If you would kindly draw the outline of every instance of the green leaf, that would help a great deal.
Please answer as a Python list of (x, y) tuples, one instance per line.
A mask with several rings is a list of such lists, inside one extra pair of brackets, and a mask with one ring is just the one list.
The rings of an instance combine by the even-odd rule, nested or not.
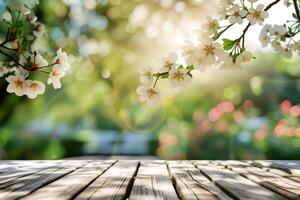
[(160, 76), (162, 77), (160, 78), (164, 79), (168, 78), (169, 74), (167, 73)]
[(233, 48), (236, 43), (236, 42), (225, 38), (224, 40), (223, 38), (223, 49), (225, 50), (229, 50)]
[(190, 71), (194, 70), (194, 66), (192, 65), (191, 65), (186, 68)]
[(298, 20), (298, 18), (296, 14), (294, 13), (292, 13), (293, 18), (294, 18)]

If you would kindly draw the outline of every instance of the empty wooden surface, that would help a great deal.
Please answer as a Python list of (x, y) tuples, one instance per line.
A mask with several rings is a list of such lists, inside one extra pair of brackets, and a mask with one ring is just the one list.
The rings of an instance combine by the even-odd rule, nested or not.
[(58, 160), (56, 161), (0, 161), (0, 200), (12, 199), (61, 200), (75, 199), (79, 200), (91, 199), (110, 200), (124, 200), (128, 199), (135, 200), (175, 200), (179, 199), (194, 200), (200, 200), (221, 199), (228, 200), (232, 199), (251, 200), (271, 200), (300, 199), (300, 161), (224, 161), (220, 160), (216, 161), (199, 161), (195, 160), (191, 161), (135, 160), (122, 160), (118, 161), (110, 160)]

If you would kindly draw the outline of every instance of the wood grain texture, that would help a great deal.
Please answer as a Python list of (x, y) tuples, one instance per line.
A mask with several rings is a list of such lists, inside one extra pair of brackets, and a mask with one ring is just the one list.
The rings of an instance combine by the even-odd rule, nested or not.
[(169, 161), (168, 163), (171, 174), (175, 181), (177, 189), (179, 194), (182, 199), (193, 200), (193, 199), (198, 200), (211, 200), (222, 199), (227, 200), (232, 199), (227, 195), (219, 188), (213, 183), (203, 175), (200, 172), (193, 164), (187, 161)]
[(95, 199), (100, 200), (121, 200), (125, 199), (125, 197), (129, 192), (130, 187), (130, 183), (132, 182), (139, 163), (138, 161), (119, 161), (109, 169), (103, 174), (99, 177), (82, 192), (75, 198), (78, 200), (84, 200), (88, 199), (93, 200)]
[(24, 200), (55, 200), (78, 199), (83, 200), (87, 199), (120, 200), (126, 199), (131, 200), (174, 200), (178, 199), (193, 200), (228, 199), (247, 200), (283, 200), (287, 199), (300, 200), (300, 161), (228, 161), (224, 160), (206, 161), (192, 160), (194, 161), (129, 161), (77, 160), (37, 161), (0, 161), (0, 200), (26, 199)]
[(245, 167), (227, 166), (231, 169), (236, 172), (252, 181), (261, 185), (267, 188), (288, 198), (293, 199), (300, 199), (300, 185), (299, 183), (286, 178), (270, 172), (264, 170), (256, 167)]
[(0, 173), (0, 188), (4, 188), (14, 183), (14, 180), (19, 179), (17, 178), (23, 177), (48, 168), (56, 168), (58, 164), (62, 162), (63, 161), (56, 161), (52, 162), (48, 161), (10, 161), (7, 163), (2, 163), (1, 165), (2, 169), (2, 173)]
[(211, 179), (214, 183), (225, 191), (231, 196), (236, 199), (243, 200), (271, 200), (269, 199), (276, 200), (280, 200), (287, 199), (267, 189), (254, 182), (247, 179), (241, 176), (237, 173), (223, 167), (215, 165), (197, 165), (197, 167)]
[(4, 189), (0, 190), (0, 199), (17, 199), (25, 196), (40, 188), (49, 183), (54, 181), (75, 170), (75, 168), (71, 168), (65, 169), (66, 168), (61, 168), (59, 169), (46, 169), (30, 175), (21, 178), (16, 180), (14, 184)]
[(89, 184), (99, 176), (112, 165), (112, 162), (101, 161), (96, 163), (88, 163), (82, 167), (63, 177), (37, 190), (28, 196), (23, 199), (32, 200), (66, 200), (72, 198), (79, 193)]
[(132, 200), (138, 200), (142, 199), (149, 200), (174, 200), (178, 199), (177, 193), (173, 186), (167, 167), (166, 162), (164, 161), (141, 161), (141, 163), (131, 191), (129, 199)]
[(275, 168), (280, 169), (287, 172), (291, 174), (300, 175), (300, 161), (291, 161), (273, 160), (263, 160), (259, 161), (254, 161), (254, 163), (253, 164), (258, 166), (265, 167)]

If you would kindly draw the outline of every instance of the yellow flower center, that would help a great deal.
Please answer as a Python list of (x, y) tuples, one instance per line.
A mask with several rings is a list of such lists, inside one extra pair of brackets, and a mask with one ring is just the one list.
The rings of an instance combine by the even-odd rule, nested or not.
[(214, 54), (215, 47), (214, 47), (211, 45), (205, 45), (204, 50), (206, 53), (206, 55), (212, 54), (213, 56)]
[(239, 11), (235, 11), (232, 15), (236, 17), (239, 17), (240, 15)]
[(256, 17), (257, 19), (260, 18), (261, 11), (255, 11), (253, 15), (255, 19)]
[(33, 90), (35, 91), (38, 90), (39, 86), (37, 83), (31, 83), (29, 87)]
[(182, 80), (184, 80), (184, 73), (183, 73), (179, 71), (176, 73), (174, 73), (173, 79), (177, 80), (179, 82)]
[(149, 89), (147, 90), (148, 98), (150, 99), (154, 97), (154, 96), (158, 94), (152, 87), (151, 89)]
[(18, 87), (23, 88), (23, 81), (22, 81), (18, 79), (19, 80), (14, 81), (14, 83), (17, 89), (18, 88), (20, 88)]
[(146, 77), (146, 78), (150, 79), (152, 75), (151, 74), (150, 72), (147, 72), (142, 75)]
[(55, 71), (51, 73), (53, 74), (52, 75), (55, 77), (56, 77), (60, 76), (60, 72), (56, 71)]
[(214, 30), (216, 28), (217, 24), (215, 21), (212, 21), (208, 23), (208, 27), (209, 29), (213, 29)]

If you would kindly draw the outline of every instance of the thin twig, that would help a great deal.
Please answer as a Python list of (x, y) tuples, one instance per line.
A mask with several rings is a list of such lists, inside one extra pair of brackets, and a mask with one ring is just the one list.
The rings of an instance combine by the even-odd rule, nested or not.
[(293, 0), (293, 2), (295, 10), (298, 20), (299, 22), (300, 20), (300, 14), (299, 9), (297, 3), (297, 1), (295, 0)]
[(40, 69), (42, 69), (50, 67), (56, 65), (58, 63), (54, 62), (56, 63), (48, 64), (50, 65), (40, 67)]
[(30, 69), (23, 65), (18, 62), (15, 58), (10, 55), (6, 53), (0, 49), (0, 53), (14, 61), (16, 64), (29, 71), (30, 71)]
[(0, 47), (2, 47), (8, 50), (17, 51), (19, 49), (15, 49), (7, 47), (3, 45), (0, 45)]
[(265, 11), (269, 10), (272, 6), (276, 5), (280, 0), (277, 0), (267, 6), (264, 10)]
[(213, 39), (216, 40), (226, 31), (232, 26), (235, 24), (231, 24), (229, 25), (223, 30), (216, 35)]

